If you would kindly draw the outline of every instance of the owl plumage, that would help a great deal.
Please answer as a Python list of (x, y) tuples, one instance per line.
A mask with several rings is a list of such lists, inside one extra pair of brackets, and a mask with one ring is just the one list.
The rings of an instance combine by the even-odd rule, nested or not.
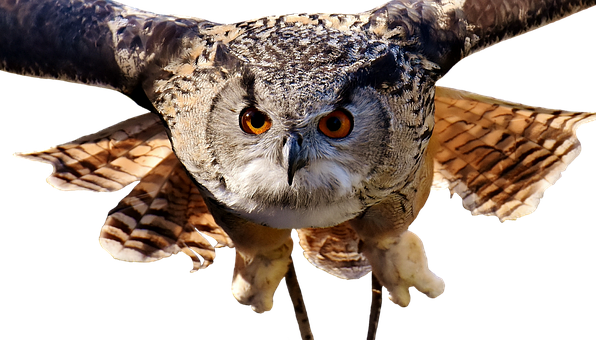
[[(168, 82), (163, 84), (164, 88), (160, 93), (163, 97), (157, 98), (152, 98), (150, 94), (149, 97), (153, 102), (156, 107), (164, 116), (164, 120), (168, 123), (170, 127), (175, 123), (176, 127), (185, 124), (189, 124), (188, 116), (186, 119), (182, 119), (180, 112), (184, 113), (186, 109), (183, 109), (170, 107), (166, 106), (174, 102), (174, 105), (187, 105), (187, 107), (193, 106), (200, 106), (201, 104), (198, 99), (194, 99), (191, 95), (190, 98), (184, 96), (184, 91), (190, 91), (192, 94), (193, 87), (191, 86), (196, 86), (196, 84), (190, 84), (193, 82), (188, 82), (188, 79), (184, 79), (184, 72), (186, 71), (184, 65), (172, 65), (173, 68), (169, 69), (166, 66), (166, 70), (174, 73), (176, 79), (169, 78)], [(229, 43), (226, 39), (230, 39), (230, 41), (235, 38), (223, 38), (222, 41), (226, 43), (226, 45), (220, 44), (215, 44), (212, 55), (205, 55), (205, 68), (213, 68), (213, 64), (220, 63), (217, 67), (221, 70), (221, 74), (213, 73), (211, 69), (205, 72), (212, 80), (213, 78), (222, 80), (226, 77), (234, 78), (230, 75), (232, 72), (233, 68), (238, 66), (234, 66), (235, 63), (240, 63), (243, 61), (234, 60), (230, 60), (231, 58), (225, 53), (229, 53), (228, 49), (234, 50), (234, 45)], [(266, 104), (268, 100), (272, 100), (269, 98), (277, 98), (277, 100), (286, 103), (292, 108), (301, 107), (305, 105), (312, 105), (303, 111), (304, 112), (309, 111), (316, 112), (318, 108), (320, 111), (319, 116), (314, 117), (319, 117), (326, 112), (329, 111), (329, 107), (317, 108), (316, 105), (313, 109), (312, 104), (312, 97), (302, 97), (298, 96), (290, 98), (283, 97), (290, 91), (274, 91), (274, 93), (270, 93), (266, 91), (262, 91), (260, 95), (266, 98), (259, 98), (258, 103), (263, 102), (264, 108), (267, 108)], [(194, 151), (188, 151), (184, 150), (184, 146), (188, 147), (188, 145), (183, 145), (186, 143), (180, 143), (181, 147), (180, 148), (176, 147), (176, 137), (180, 138), (184, 140), (186, 138), (184, 134), (190, 132), (185, 132), (184, 127), (180, 127), (180, 132), (176, 132), (175, 129), (170, 128), (172, 135), (172, 139), (174, 142), (175, 151), (177, 156), (180, 158), (189, 157), (186, 159), (192, 159), (190, 162), (190, 166), (187, 162), (185, 165), (186, 169), (192, 174), (194, 174), (192, 165), (196, 164), (192, 162), (196, 162), (200, 164), (201, 158), (199, 157), (206, 157), (203, 155), (196, 155), (191, 153)], [(229, 110), (232, 105), (238, 101), (233, 100), (236, 95), (241, 101), (246, 94), (241, 91), (245, 91), (245, 88), (242, 88), (242, 86), (238, 86), (228, 92), (223, 92), (227, 95), (222, 100), (217, 103)], [(289, 76), (292, 76), (289, 74), (283, 74), (283, 72), (279, 74), (275, 73), (271, 74), (278, 76), (281, 74), (283, 76), (272, 79), (267, 79), (264, 72), (260, 74), (256, 72), (255, 78), (264, 79), (269, 83), (276, 84), (277, 87), (273, 87), (271, 88), (284, 89), (284, 83), (287, 82)], [(229, 144), (230, 138), (223, 136), (217, 136), (210, 139), (207, 135), (205, 139), (213, 142), (208, 146), (217, 145), (220, 150), (225, 148), (227, 146), (226, 143)], [(360, 100), (364, 101), (363, 106), (365, 106), (373, 101), (369, 98), (368, 100), (366, 95), (363, 96), (353, 96), (359, 99), (357, 99), (351, 98), (352, 104), (354, 104), (353, 109), (351, 112), (355, 113), (356, 112), (360, 113), (366, 111), (354, 103)], [(335, 101), (333, 90), (327, 90), (327, 92), (317, 93), (317, 95), (321, 95), (324, 99), (326, 95), (334, 99)], [(299, 186), (302, 180), (301, 175), (298, 171), (296, 174), (296, 180), (294, 183), (295, 186)], [(223, 36), (231, 36), (230, 30), (225, 31), (217, 33), (213, 32), (213, 35), (221, 34)], [(298, 206), (300, 201), (304, 200), (297, 200), (295, 201), (289, 201), (289, 206)], [(234, 167), (233, 160), (228, 160), (226, 166), (222, 166), (224, 169), (230, 166)], [(296, 117), (285, 117), (290, 120), (293, 119), (297, 119), (297, 121), (304, 118), (299, 115)], [(303, 89), (299, 92), (305, 96), (309, 95), (308, 90)], [(285, 177), (286, 171), (275, 176), (276, 178)], [(424, 90), (424, 84), (416, 90), (423, 90), (422, 92), (431, 91), (429, 90)], [(366, 65), (366, 60), (362, 62), (367, 66), (368, 67), (376, 67), (372, 63)], [(414, 154), (419, 154), (424, 153), (420, 150), (413, 150)], [(213, 123), (214, 125), (219, 127), (215, 131), (221, 131), (226, 129), (220, 128), (217, 124)], [(225, 156), (215, 157), (215, 159), (222, 159), (225, 163)], [(422, 68), (417, 71), (422, 70), (425, 66), (428, 67), (429, 65), (422, 62)], [(355, 67), (353, 63), (345, 67), (349, 68), (353, 66), (357, 69), (357, 64)], [(330, 84), (330, 89), (337, 87), (338, 86), (334, 84)], [(280, 155), (273, 155), (271, 158), (275, 159), (280, 157)], [(211, 174), (200, 173), (201, 176), (209, 176), (213, 174)], [(376, 61), (379, 55), (370, 57)], [(216, 105), (212, 105), (216, 111), (220, 108)], [(420, 136), (424, 136), (424, 131), (419, 131)], [(427, 79), (428, 82), (432, 82), (434, 85), (434, 80), (431, 79)], [(265, 66), (270, 67), (275, 70), (275, 66), (267, 65)], [(284, 166), (284, 160), (278, 163)], [(215, 189), (209, 188), (209, 192), (215, 191)], [(171, 112), (176, 112), (176, 115), (168, 114)], [(222, 126), (231, 128), (233, 126), (222, 125)], [(335, 174), (336, 170), (328, 173), (331, 174)], [(423, 115), (415, 118), (420, 120)], [(160, 107), (160, 103), (165, 103), (163, 102), (167, 103)], [(331, 150), (341, 149), (341, 148), (336, 146), (336, 148)], [(281, 199), (278, 196), (273, 201)], [(374, 196), (371, 200), (371, 202), (375, 202)], [(235, 126), (233, 127), (237, 127), (237, 117), (236, 119)], [(281, 123), (275, 124), (275, 120), (273, 125), (281, 125)], [(226, 177), (226, 184), (230, 181)], [(122, 204), (127, 204), (127, 202), (123, 200)], [(219, 224), (226, 224), (219, 220)], [(230, 124), (225, 121), (221, 124)], [(268, 25), (267, 23), (263, 23), (264, 27)], [(178, 27), (172, 31), (177, 32)], [(325, 73), (320, 76), (325, 78)], [(246, 78), (242, 78), (242, 81), (246, 81)], [(280, 153), (283, 159), (283, 151)], [(557, 171), (561, 172), (561, 170), (557, 167)], [(218, 199), (219, 203), (224, 200)], [(201, 58), (197, 57), (197, 60), (202, 60)], [(184, 154), (185, 153), (193, 155), (190, 156)], [(349, 217), (342, 217), (345, 219), (349, 219)], [(234, 58), (239, 58), (236, 54)], [(255, 89), (259, 88), (255, 84)], [(180, 89), (185, 90), (180, 93)], [(423, 123), (430, 124), (428, 123), (423, 120)], [(572, 126), (572, 128), (576, 128), (578, 126)], [(192, 131), (193, 129), (191, 128), (187, 131)], [(283, 178), (283, 181), (287, 181), (287, 179)], [(572, 130), (571, 135), (575, 134)], [(218, 142), (217, 138), (222, 139)], [(340, 72), (337, 74), (341, 74), (341, 70), (337, 72)], [(307, 170), (309, 169), (307, 167), (303, 172)], [(419, 83), (423, 84), (424, 80)], [(236, 94), (235, 91), (241, 92)], [(231, 203), (226, 206), (230, 207)], [(410, 212), (410, 214), (415, 215), (414, 213)], [(347, 73), (350, 71), (345, 71), (343, 72)], [(234, 110), (238, 111), (238, 107)], [(180, 133), (177, 137), (176, 133)], [(246, 178), (242, 178), (242, 180), (246, 180)], [(142, 182), (138, 185), (142, 186)], [(205, 195), (205, 191), (201, 192)], [(268, 209), (272, 208), (268, 205)], [(334, 218), (338, 218), (337, 216), (333, 216)], [(217, 30), (217, 27), (212, 29)], [(338, 49), (343, 51), (343, 48)], [(268, 95), (263, 95), (264, 92)], [(162, 99), (167, 97), (167, 100)], [(575, 149), (576, 148), (580, 145), (576, 145)], [(285, 274), (282, 271), (281, 275)], [(256, 93), (260, 91), (255, 90)], [(403, 223), (408, 225), (410, 223)], [(378, 51), (374, 52), (382, 53)], [(413, 69), (417, 69), (414, 66)], [(176, 84), (173, 87), (172, 84)], [(318, 102), (317, 105), (321, 105)], [(280, 184), (282, 181), (280, 178)], [(191, 245), (191, 248), (195, 245)], [(406, 290), (410, 287), (406, 287)], [(293, 110), (296, 111), (301, 111), (299, 110)], [(358, 170), (363, 170), (361, 169), (355, 169)], [(426, 261), (425, 258), (422, 260)], [(135, 67), (130, 67), (133, 69)], [(360, 98), (365, 98), (361, 100)], [(325, 172), (321, 174), (326, 174)], [(213, 176), (216, 178), (218, 176)], [(415, 208), (411, 210), (416, 210)], [(411, 79), (408, 79), (409, 82)], [(419, 106), (423, 107), (424, 105)], [(274, 130), (271, 130), (272, 133)], [(274, 143), (275, 141), (270, 142)], [(167, 25), (163, 25), (167, 27)], [(192, 54), (192, 50), (190, 53)], [(354, 118), (356, 119), (356, 115)], [(406, 173), (409, 171), (405, 171)], [(278, 96), (279, 98), (275, 97)], [(173, 250), (176, 251), (177, 249)], [(405, 66), (408, 67), (408, 65)], [(428, 103), (425, 104), (428, 105)], [(573, 159), (570, 160), (573, 161)], [(196, 175), (195, 178), (196, 181)], [(277, 284), (274, 285), (277, 286)]]

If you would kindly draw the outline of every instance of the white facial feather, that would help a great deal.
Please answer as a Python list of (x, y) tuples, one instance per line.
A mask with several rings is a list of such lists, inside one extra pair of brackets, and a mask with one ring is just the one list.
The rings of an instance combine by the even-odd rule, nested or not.
[[(334, 225), (339, 221), (353, 217), (354, 212), (362, 209), (361, 202), (356, 195), (363, 177), (359, 174), (351, 172), (340, 164), (331, 160), (316, 160), (304, 168), (297, 171), (293, 185), (289, 185), (287, 179), (287, 169), (267, 158), (255, 158), (244, 167), (226, 178), (226, 183), (231, 183), (224, 188), (219, 184), (214, 183), (216, 188), (210, 190), (219, 201), (239, 212), (241, 216), (268, 226), (279, 228), (287, 228), (320, 227)], [(272, 201), (287, 201), (292, 204), (276, 206), (265, 206), (260, 198), (265, 195)], [(333, 199), (325, 199), (319, 194), (325, 190)]]

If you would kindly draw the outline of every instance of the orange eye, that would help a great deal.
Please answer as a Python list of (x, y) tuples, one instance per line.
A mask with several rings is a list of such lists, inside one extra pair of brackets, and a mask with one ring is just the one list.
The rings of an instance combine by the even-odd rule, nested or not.
[(240, 116), (240, 126), (245, 133), (251, 134), (258, 135), (263, 133), (269, 130), (272, 124), (272, 123), (269, 117), (255, 108), (254, 107), (250, 107), (244, 110), (243, 110)]
[(353, 119), (351, 115), (346, 111), (340, 110), (335, 110), (324, 117), (320, 119), (318, 126), (320, 132), (329, 137), (334, 139), (343, 138), (347, 136), (351, 133), (353, 126)]

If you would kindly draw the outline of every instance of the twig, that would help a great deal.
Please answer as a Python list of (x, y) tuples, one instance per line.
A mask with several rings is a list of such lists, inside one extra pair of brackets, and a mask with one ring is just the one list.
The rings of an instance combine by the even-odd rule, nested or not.
[(296, 274), (296, 269), (294, 266), (294, 261), (292, 261), (286, 275), (286, 287), (290, 296), (290, 300), (294, 309), (294, 316), (300, 335), (300, 339), (305, 340), (314, 340), (315, 336), (314, 337), (308, 316), (308, 312), (306, 309), (306, 305), (302, 296), (302, 292), (300, 289), (300, 283), (298, 283), (298, 277)]
[(366, 340), (374, 340), (377, 336), (377, 328), (379, 328), (379, 321), (381, 317), (381, 308), (383, 304), (383, 297), (381, 294), (383, 288), (379, 282), (375, 274), (371, 273), (372, 276), (370, 284), (370, 290), (371, 294), (370, 301), (370, 314), (368, 317), (368, 330), (366, 333)]

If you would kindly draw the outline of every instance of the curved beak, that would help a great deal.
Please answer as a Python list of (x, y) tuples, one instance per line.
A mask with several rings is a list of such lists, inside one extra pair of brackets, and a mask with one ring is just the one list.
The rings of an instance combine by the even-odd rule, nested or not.
[(297, 171), (302, 168), (307, 164), (307, 159), (303, 155), (301, 151), (302, 141), (302, 136), (297, 133), (292, 133), (288, 138), (284, 147), (288, 166), (287, 164), (288, 183), (290, 187), (292, 185), (294, 176)]

